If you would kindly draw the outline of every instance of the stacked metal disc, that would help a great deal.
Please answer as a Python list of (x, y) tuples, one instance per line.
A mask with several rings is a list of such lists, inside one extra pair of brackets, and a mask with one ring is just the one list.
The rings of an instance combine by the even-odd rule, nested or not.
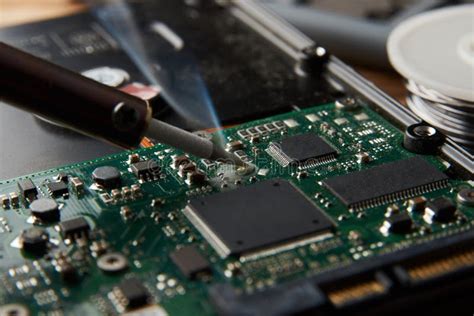
[(410, 93), (410, 95), (407, 100), (408, 105), (412, 111), (426, 122), (436, 127), (446, 135), (450, 136), (455, 141), (465, 146), (474, 148), (474, 103), (446, 96), (434, 90), (426, 88), (412, 80), (408, 80), (407, 87)]
[(397, 26), (390, 36), (388, 44), (388, 51), (391, 62), (395, 69), (403, 75), (407, 80), (406, 86), (410, 94), (407, 99), (408, 105), (412, 111), (424, 121), (435, 127), (458, 143), (474, 149), (474, 5), (460, 5), (441, 9), (428, 12), (409, 19)]

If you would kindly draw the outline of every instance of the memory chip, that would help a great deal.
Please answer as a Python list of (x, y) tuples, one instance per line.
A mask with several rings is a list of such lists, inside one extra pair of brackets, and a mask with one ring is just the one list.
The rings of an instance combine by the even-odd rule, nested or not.
[(333, 161), (337, 155), (337, 150), (332, 147), (327, 141), (312, 132), (303, 134), (286, 137), (278, 143), (271, 143), (266, 151), (275, 158), (281, 165), (286, 166), (290, 164), (296, 164), (300, 166), (310, 166)]
[(355, 210), (373, 207), (383, 204), (391, 203), (398, 200), (405, 199), (438, 189), (446, 186), (448, 179), (446, 175), (424, 159), (418, 156), (410, 158), (380, 165), (369, 169), (327, 179), (322, 183), (347, 206)]
[(274, 252), (308, 242), (328, 237), (335, 225), (330, 218), (301, 192), (288, 181), (277, 179), (262, 182), (230, 191), (193, 199), (185, 209), (184, 213), (222, 257), (230, 255), (245, 256), (249, 255), (262, 254), (268, 251)]

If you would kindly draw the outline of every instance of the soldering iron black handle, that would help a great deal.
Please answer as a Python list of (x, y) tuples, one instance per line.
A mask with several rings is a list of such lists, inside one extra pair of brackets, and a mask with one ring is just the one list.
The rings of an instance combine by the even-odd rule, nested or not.
[(82, 76), (66, 69), (36, 57), (0, 42), (0, 100), (64, 125), (82, 133), (114, 143), (120, 146), (130, 148), (138, 146), (148, 126), (151, 115), (151, 110), (147, 102), (118, 90)]

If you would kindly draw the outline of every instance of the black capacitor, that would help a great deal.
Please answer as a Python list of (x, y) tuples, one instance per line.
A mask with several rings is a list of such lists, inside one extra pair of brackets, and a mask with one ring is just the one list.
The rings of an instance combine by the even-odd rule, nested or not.
[(146, 101), (90, 79), (0, 42), (0, 100), (13, 104), (23, 109), (93, 137), (100, 138), (127, 148), (138, 146), (148, 126), (151, 116), (151, 109)]
[(414, 153), (427, 155), (432, 154), (436, 154), (439, 147), (443, 144), (444, 136), (437, 129), (425, 123), (419, 123), (408, 126), (405, 132), (404, 140), (403, 144), (406, 149)]

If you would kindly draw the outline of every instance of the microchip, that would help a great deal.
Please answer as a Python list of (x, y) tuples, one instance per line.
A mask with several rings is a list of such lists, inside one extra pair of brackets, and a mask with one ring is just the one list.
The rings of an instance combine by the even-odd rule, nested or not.
[(83, 237), (87, 237), (90, 230), (89, 222), (83, 217), (79, 217), (72, 219), (63, 221), (59, 223), (59, 227), (62, 238), (65, 239), (75, 240), (76, 238)]
[(156, 160), (152, 159), (150, 160), (140, 161), (131, 165), (131, 169), (132, 171), (138, 178), (143, 179), (152, 179), (158, 176), (159, 176), (160, 171), (161, 169), (158, 164)]
[(37, 198), (38, 191), (35, 185), (31, 179), (25, 179), (23, 180), (19, 180), (17, 184), (20, 191), (21, 196), (26, 199), (30, 201), (31, 201)]
[(170, 254), (170, 257), (180, 270), (185, 276), (192, 279), (201, 274), (205, 274), (210, 272), (210, 267), (209, 263), (198, 251), (195, 246), (186, 246), (182, 248), (175, 251)]
[(48, 191), (53, 197), (60, 197), (68, 194), (68, 188), (66, 183), (62, 181), (57, 181), (59, 182), (51, 182), (46, 184)]
[(269, 251), (274, 252), (328, 237), (335, 225), (327, 216), (300, 191), (289, 182), (277, 179), (266, 181), (229, 191), (192, 199), (183, 212), (222, 257), (230, 255), (263, 255)]
[(395, 201), (419, 195), (425, 192), (433, 191), (446, 186), (448, 179), (446, 175), (424, 159), (417, 156), (407, 159), (393, 162), (380, 165), (369, 169), (327, 179), (322, 183), (347, 206), (355, 210), (373, 207), (384, 204), (391, 203)]
[(150, 303), (150, 295), (148, 291), (142, 283), (138, 280), (134, 278), (130, 278), (125, 280), (118, 286), (114, 288), (114, 293), (121, 308), (127, 311), (142, 307)]
[(334, 161), (338, 154), (336, 149), (335, 149), (327, 142), (322, 138), (313, 133), (307, 133), (298, 135), (286, 137), (279, 143), (271, 143), (266, 151), (283, 166), (286, 166), (290, 164), (296, 164), (301, 167), (308, 167)]

